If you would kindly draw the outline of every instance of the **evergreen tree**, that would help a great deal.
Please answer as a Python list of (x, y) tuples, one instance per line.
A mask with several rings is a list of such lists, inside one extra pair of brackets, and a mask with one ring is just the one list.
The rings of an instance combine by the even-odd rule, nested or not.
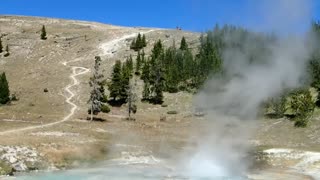
[(0, 36), (0, 53), (4, 52), (3, 51), (3, 49), (2, 40)]
[(180, 50), (188, 50), (188, 45), (186, 41), (185, 37), (182, 37), (180, 46)]
[(147, 43), (146, 44), (146, 39), (144, 35), (142, 36), (141, 36), (140, 32), (137, 36), (137, 38), (132, 41), (130, 47), (130, 49), (132, 49), (136, 51), (139, 51), (145, 47), (146, 47)]
[(128, 92), (130, 79), (131, 73), (130, 75), (129, 61), (125, 61), (127, 62), (121, 64), (120, 60), (119, 62), (118, 60), (114, 66), (111, 83), (109, 85), (110, 97), (113, 98), (113, 101), (118, 103), (122, 104), (126, 102), (128, 97)]
[(149, 82), (146, 82), (145, 81), (143, 90), (142, 95), (142, 101), (149, 101), (150, 97), (150, 86)]
[(154, 91), (153, 97), (151, 98), (151, 102), (155, 104), (162, 104), (163, 102), (163, 92), (164, 88), (163, 84), (163, 80), (160, 73), (160, 69), (157, 74), (157, 79), (155, 84), (154, 85), (153, 91)]
[(88, 111), (91, 115), (91, 122), (93, 119), (93, 115), (97, 115), (101, 110), (102, 104), (101, 99), (103, 98), (103, 94), (101, 91), (103, 90), (104, 92), (104, 88), (101, 89), (101, 80), (103, 76), (101, 75), (99, 71), (100, 67), (101, 59), (99, 56), (96, 56), (95, 59), (95, 63), (94, 68), (93, 77), (90, 78), (90, 83), (89, 81), (90, 86), (92, 89), (90, 94), (90, 98), (88, 102), (89, 104), (90, 102), (90, 108)]
[(136, 60), (135, 73), (136, 75), (140, 75), (141, 63), (142, 63), (141, 60), (141, 55), (139, 50), (137, 56)]
[(142, 38), (142, 47), (146, 47), (147, 45), (145, 33)]
[(133, 39), (130, 46), (130, 49), (136, 50), (136, 39)]
[(142, 66), (146, 63), (145, 54), (144, 50), (143, 49), (141, 55), (140, 53), (141, 57), (141, 66)]
[(164, 50), (161, 41), (159, 40), (154, 46), (153, 50), (152, 48), (152, 53), (150, 61), (150, 75), (149, 79), (150, 87), (150, 102), (157, 104), (161, 104), (163, 101), (163, 96), (162, 92), (164, 89), (164, 75), (163, 62), (165, 58)]
[(113, 70), (112, 75), (111, 82), (108, 86), (109, 91), (110, 93), (109, 97), (111, 98), (115, 101), (122, 98), (120, 94), (122, 85), (122, 74), (121, 67), (122, 69), (122, 64), (120, 60), (117, 60), (114, 66), (113, 65)]
[(131, 72), (128, 61), (122, 65), (121, 75), (121, 79), (120, 94), (120, 100), (118, 100), (122, 103), (125, 103), (127, 101), (128, 95), (128, 91), (130, 87), (129, 88), (130, 82)]
[(133, 60), (132, 55), (130, 55), (126, 62), (127, 63), (127, 67), (129, 71), (130, 76), (131, 75), (133, 71), (133, 67), (134, 69), (133, 64)]
[(43, 24), (41, 31), (41, 40), (46, 40), (47, 38), (46, 33), (46, 29), (44, 25)]
[(192, 52), (189, 49), (184, 52), (184, 67), (185, 65), (184, 72), (184, 79), (185, 81), (189, 81), (190, 83), (190, 81), (194, 76), (196, 72), (195, 69), (196, 69), (196, 65), (193, 58)]
[(136, 46), (137, 50), (139, 50), (143, 48), (143, 43), (142, 38), (140, 33), (139, 33), (136, 40)]
[(150, 63), (147, 61), (143, 63), (145, 64), (143, 65), (141, 78), (145, 83), (150, 81)]
[(154, 61), (155, 60), (163, 53), (163, 46), (161, 40), (158, 40), (154, 46), (152, 50), (152, 54), (151, 57)]
[(10, 94), (8, 82), (6, 78), (6, 74), (3, 72), (0, 77), (0, 102), (1, 104), (5, 104), (10, 101)]
[(176, 50), (174, 46), (171, 47), (167, 49), (166, 48), (165, 55), (164, 63), (166, 81), (165, 84), (165, 91), (167, 91), (171, 93), (174, 93), (178, 91), (178, 87), (179, 81), (178, 82), (179, 71), (178, 67), (176, 63)]

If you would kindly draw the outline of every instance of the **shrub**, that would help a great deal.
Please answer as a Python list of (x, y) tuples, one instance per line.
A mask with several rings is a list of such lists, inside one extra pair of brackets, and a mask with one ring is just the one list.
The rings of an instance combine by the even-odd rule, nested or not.
[(170, 110), (172, 111), (168, 111), (167, 114), (174, 115), (174, 114), (178, 114), (179, 113), (175, 110)]
[(298, 90), (294, 92), (293, 92), (291, 96), (290, 97), (290, 107), (294, 113), (294, 115), (293, 119), (295, 122), (295, 126), (298, 127), (306, 127), (309, 120), (313, 113), (315, 106), (311, 95), (309, 91), (307, 90)]
[(306, 119), (299, 119), (295, 120), (294, 126), (297, 127), (306, 127), (308, 122), (308, 120)]
[(11, 101), (18, 101), (19, 100), (16, 95), (17, 94), (12, 94), (11, 97)]
[(137, 106), (135, 104), (131, 106), (131, 111), (135, 114), (137, 111)]
[(283, 117), (286, 110), (286, 96), (284, 95), (279, 96), (281, 97), (273, 98), (269, 99), (265, 106), (266, 106), (266, 110), (265, 115), (266, 115), (272, 118), (279, 118)]
[(101, 112), (105, 113), (109, 113), (110, 111), (110, 107), (107, 105), (102, 105), (101, 108)]
[(10, 54), (9, 50), (9, 46), (7, 44), (5, 51), (4, 57), (8, 57)]
[(165, 122), (166, 120), (166, 116), (161, 116), (160, 118), (160, 122)]
[(101, 102), (103, 103), (107, 103), (108, 101), (108, 96), (107, 95), (103, 95), (102, 99), (101, 97)]
[(187, 89), (186, 85), (184, 84), (180, 84), (178, 88), (180, 92), (181, 91), (186, 91)]

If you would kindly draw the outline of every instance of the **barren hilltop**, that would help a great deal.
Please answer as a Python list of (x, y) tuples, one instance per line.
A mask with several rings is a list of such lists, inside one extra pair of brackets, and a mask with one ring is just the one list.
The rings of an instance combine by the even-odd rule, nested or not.
[[(156, 157), (175, 159), (175, 153), (183, 150), (192, 151), (192, 146), (196, 145), (196, 136), (200, 134), (207, 134), (211, 131), (210, 124), (199, 115), (193, 113), (192, 104), (193, 94), (188, 92), (164, 93), (164, 101), (163, 105), (157, 105), (141, 102), (143, 88), (142, 80), (136, 78), (138, 100), (137, 105), (138, 109), (134, 117), (136, 121), (126, 121), (128, 104), (118, 107), (112, 107), (110, 113), (101, 113), (97, 116), (107, 121), (101, 122), (95, 121), (87, 122), (90, 92), (89, 80), (92, 75), (96, 56), (101, 56), (101, 68), (106, 80), (110, 81), (113, 66), (117, 60), (123, 61), (131, 55), (135, 58), (137, 53), (129, 48), (132, 42), (139, 32), (146, 36), (147, 46), (144, 50), (147, 56), (151, 54), (151, 50), (154, 44), (160, 39), (164, 46), (180, 45), (180, 41), (184, 36), (192, 52), (196, 52), (199, 44), (200, 33), (183, 31), (178, 29), (166, 29), (135, 27), (122, 27), (91, 22), (45, 18), (10, 16), (0, 16), (0, 32), (2, 43), (10, 47), (10, 56), (0, 55), (0, 72), (5, 72), (9, 83), (10, 93), (15, 95), (19, 100), (0, 107), (0, 174), (7, 174), (13, 170), (21, 171), (53, 168), (63, 169), (108, 159), (116, 159), (120, 161), (132, 161), (136, 163), (158, 163)], [(314, 151), (319, 151), (319, 134), (317, 130), (320, 126), (317, 116), (307, 129), (295, 129), (290, 121), (283, 119), (262, 119), (259, 123), (258, 131), (250, 141), (257, 149), (280, 148), (286, 149), (272, 149), (263, 153), (266, 157), (261, 158), (267, 162), (275, 153), (277, 159), (267, 165), (287, 168), (299, 164), (301, 159), (312, 157), (312, 166), (307, 161), (299, 170), (310, 167), (316, 169), (315, 164), (319, 163), (320, 155)], [(40, 40), (41, 27), (46, 26), (47, 40)], [(297, 158), (288, 158), (286, 154), (295, 154)], [(285, 172), (278, 170), (269, 170), (276, 174)], [(310, 151), (290, 151), (291, 148)]]

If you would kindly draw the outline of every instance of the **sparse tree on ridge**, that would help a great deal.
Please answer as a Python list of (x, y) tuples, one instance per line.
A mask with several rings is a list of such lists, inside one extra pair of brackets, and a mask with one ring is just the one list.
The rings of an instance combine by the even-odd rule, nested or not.
[(180, 46), (180, 50), (187, 50), (188, 49), (188, 45), (186, 41), (185, 37), (182, 37)]
[(47, 39), (46, 30), (45, 26), (43, 24), (41, 31), (41, 36), (40, 34), (41, 40), (46, 40)]
[(0, 53), (4, 52), (3, 51), (3, 49), (2, 40), (0, 36)]
[(133, 39), (133, 40), (130, 46), (130, 49), (133, 49), (135, 51), (139, 51), (145, 47), (147, 46), (146, 38), (145, 35), (141, 36), (140, 32), (137, 36), (137, 38)]
[(142, 41), (142, 47), (146, 47), (147, 45), (146, 38), (145, 34), (143, 34)]
[(136, 39), (133, 39), (131, 43), (130, 48), (131, 49), (135, 50), (136, 48)]
[(5, 104), (10, 101), (10, 94), (8, 82), (6, 76), (7, 75), (3, 72), (0, 76), (0, 102), (1, 104)]
[(136, 46), (139, 51), (143, 46), (142, 38), (140, 33), (139, 33), (136, 40)]

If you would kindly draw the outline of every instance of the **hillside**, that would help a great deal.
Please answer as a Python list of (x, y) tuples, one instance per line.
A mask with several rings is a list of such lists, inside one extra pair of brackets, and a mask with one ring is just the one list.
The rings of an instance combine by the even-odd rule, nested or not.
[[(89, 94), (89, 81), (94, 63), (94, 57), (98, 55), (102, 57), (102, 68), (105, 77), (109, 78), (115, 60), (123, 60), (131, 54), (136, 55), (134, 51), (130, 50), (130, 44), (132, 40), (139, 33), (145, 33), (148, 45), (145, 51), (149, 53), (153, 45), (158, 39), (162, 39), (165, 45), (170, 46), (174, 41), (179, 42), (183, 35), (194, 49), (198, 42), (199, 34), (175, 30), (121, 27), (96, 23), (77, 21), (28, 17), (0, 16), (0, 28), (3, 44), (8, 44), (11, 52), (10, 57), (0, 57), (1, 66), (0, 71), (6, 71), (11, 93), (16, 94), (19, 100), (7, 106), (2, 106), (0, 115), (1, 123), (1, 145), (22, 145), (36, 147), (47, 156), (68, 153), (73, 153), (74, 147), (83, 146), (88, 147), (98, 145), (105, 149), (105, 143), (96, 142), (111, 139), (109, 128), (115, 130), (109, 123), (90, 123), (86, 122)], [(181, 105), (179, 97), (183, 96), (186, 101), (190, 102), (190, 96), (179, 93), (174, 95), (167, 95), (165, 101), (170, 106), (166, 108), (140, 103), (137, 115), (138, 125), (150, 126), (139, 120), (153, 118), (157, 120), (169, 109), (177, 105), (174, 109), (183, 112), (189, 108), (190, 103)], [(126, 116), (126, 107), (121, 108), (113, 108), (111, 113), (103, 115), (111, 124), (120, 120)], [(46, 28), (48, 40), (40, 40), (40, 31), (43, 24)], [(67, 86), (74, 95), (70, 100), (71, 93), (66, 90)], [(46, 87), (49, 92), (43, 92)], [(124, 126), (119, 123), (114, 126)], [(70, 114), (74, 107), (74, 114)], [(56, 149), (55, 145), (62, 148)], [(69, 98), (70, 102), (65, 101)], [(120, 130), (126, 127), (121, 127)]]
[[(128, 56), (137, 54), (130, 47), (131, 41), (140, 33), (145, 34), (147, 40), (146, 55), (150, 54), (154, 43), (160, 39), (166, 47), (175, 43), (179, 45), (181, 38), (185, 37), (191, 49), (196, 53), (199, 42), (200, 33), (154, 28), (132, 27), (123, 27), (90, 22), (30, 17), (8, 16), (0, 16), (0, 32), (3, 44), (9, 46), (11, 53), (9, 57), (0, 56), (0, 72), (6, 72), (11, 93), (16, 95), (19, 100), (0, 107), (0, 149), (1, 161), (7, 162), (17, 170), (28, 170), (54, 168), (62, 169), (108, 159), (115, 159), (120, 162), (156, 164), (158, 159), (179, 159), (175, 155), (182, 151), (192, 152), (197, 143), (197, 135), (209, 134), (213, 125), (202, 118), (193, 115), (192, 103), (193, 95), (185, 92), (173, 93), (165, 93), (164, 102), (167, 106), (155, 105), (141, 102), (142, 81), (137, 79), (138, 109), (134, 122), (124, 120), (127, 114), (127, 105), (112, 108), (110, 113), (98, 116), (107, 120), (105, 122), (90, 122), (86, 120), (87, 116), (89, 93), (89, 79), (92, 75), (94, 63), (94, 57), (98, 55), (102, 58), (103, 75), (109, 80), (113, 66), (116, 60), (124, 61)], [(319, 151), (317, 130), (320, 126), (317, 116), (309, 128), (296, 130), (291, 122), (284, 119), (270, 120), (263, 119), (257, 123), (259, 127), (251, 142), (256, 147), (264, 149), (271, 148), (293, 148), (302, 150)], [(286, 168), (294, 164), (298, 164), (297, 160), (285, 159), (288, 161), (272, 165), (283, 167), (283, 171), (271, 169), (270, 171), (279, 176), (286, 172)], [(41, 25), (45, 25), (47, 32), (47, 40), (40, 40)], [(167, 111), (177, 111), (177, 114), (169, 115)], [(318, 163), (319, 159), (315, 159), (314, 164)], [(273, 150), (268, 155), (273, 156)]]

